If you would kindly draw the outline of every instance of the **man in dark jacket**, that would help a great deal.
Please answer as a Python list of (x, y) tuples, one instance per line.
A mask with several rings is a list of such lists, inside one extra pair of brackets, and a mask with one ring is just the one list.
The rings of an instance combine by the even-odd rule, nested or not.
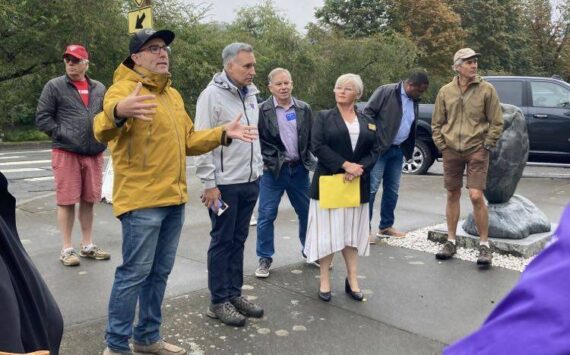
[(304, 102), (292, 97), (293, 82), (289, 70), (281, 68), (275, 68), (268, 75), (268, 88), (273, 95), (261, 104), (258, 127), (264, 166), (264, 173), (260, 180), (260, 189), (257, 228), (257, 255), (259, 259), (259, 265), (255, 272), (256, 276), (262, 278), (268, 277), (274, 251), (274, 222), (277, 216), (278, 208), (281, 198), (286, 190), (290, 201), (299, 219), (299, 238), (303, 248), (305, 240), (309, 205), (309, 175), (308, 171), (314, 169), (315, 160), (309, 151), (309, 140), (312, 123), (312, 112), (310, 106)]
[(56, 184), (57, 218), (59, 227), (63, 236), (63, 246), (60, 255), (61, 262), (67, 266), (77, 266), (80, 262), (77, 253), (73, 247), (71, 238), (75, 215), (75, 204), (79, 203), (78, 219), (81, 225), (82, 243), (79, 255), (97, 260), (105, 260), (110, 258), (110, 254), (97, 247), (92, 241), (93, 207), (101, 198), (103, 155), (106, 146), (96, 141), (93, 134), (92, 124), (94, 116), (101, 111), (105, 88), (100, 82), (89, 78), (86, 74), (89, 64), (89, 54), (82, 45), (69, 45), (63, 55), (66, 74), (51, 80), (46, 84), (39, 99), (36, 116), (37, 127), (52, 138), (52, 167)]
[[(380, 141), (380, 155), (371, 173), (371, 185), (369, 209), (370, 221), (372, 218), (374, 201), (381, 182), (383, 182), (383, 189), (380, 210), (380, 217), (379, 230), (376, 236), (405, 237), (405, 233), (400, 232), (393, 227), (395, 218), (394, 213), (397, 204), (402, 165), (404, 155), (407, 161), (412, 158), (415, 142), (416, 125), (418, 117), (418, 107), (419, 97), (427, 90), (429, 83), (428, 77), (425, 71), (415, 69), (410, 71), (406, 80), (398, 83), (385, 85), (376, 89), (365, 108), (364, 113), (376, 121), (378, 129), (378, 137)], [(374, 243), (374, 239), (371, 235), (370, 242)]]

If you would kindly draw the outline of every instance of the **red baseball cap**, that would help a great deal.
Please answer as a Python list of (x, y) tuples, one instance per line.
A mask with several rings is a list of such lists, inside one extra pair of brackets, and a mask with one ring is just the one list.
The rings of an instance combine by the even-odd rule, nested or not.
[(83, 60), (87, 60), (89, 59), (89, 55), (87, 51), (84, 47), (80, 45), (73, 44), (68, 46), (67, 46), (66, 50), (63, 56), (68, 55), (70, 55), (78, 59)]

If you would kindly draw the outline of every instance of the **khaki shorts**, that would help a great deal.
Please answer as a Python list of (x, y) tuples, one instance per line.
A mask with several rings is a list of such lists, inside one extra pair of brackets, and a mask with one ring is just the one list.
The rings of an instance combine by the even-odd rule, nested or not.
[(487, 176), (489, 161), (489, 153), (486, 149), (482, 148), (467, 156), (463, 156), (456, 152), (448, 148), (442, 152), (443, 157), (444, 179), (444, 187), (448, 190), (455, 190), (460, 189), (463, 185), (463, 174), (467, 166), (467, 183), (466, 187), (481, 190), (485, 190), (486, 186)]
[(57, 149), (52, 149), (52, 166), (56, 188), (56, 197), (57, 205), (72, 205), (81, 201), (92, 203), (100, 202), (102, 192), (103, 153), (93, 156), (86, 156), (70, 152)]

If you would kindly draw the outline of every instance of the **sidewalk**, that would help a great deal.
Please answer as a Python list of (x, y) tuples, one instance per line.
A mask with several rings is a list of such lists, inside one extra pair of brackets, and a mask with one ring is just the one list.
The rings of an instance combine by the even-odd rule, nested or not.
[[(370, 256), (359, 259), (360, 284), (368, 301), (361, 303), (354, 301), (344, 293), (345, 269), (341, 255), (336, 255), (332, 274), (333, 298), (329, 304), (318, 300), (318, 269), (302, 263), (297, 235), (296, 215), (285, 197), (282, 202), (276, 226), (276, 253), (270, 278), (261, 281), (252, 276), (257, 264), (255, 253), (255, 227), (251, 228), (245, 251), (245, 266), (244, 295), (265, 307), (265, 317), (260, 320), (249, 319), (245, 328), (228, 327), (204, 315), (209, 299), (207, 285), (206, 252), (208, 247), (210, 226), (206, 210), (198, 204), (200, 186), (195, 178), (189, 178), (190, 203), (186, 207), (186, 218), (175, 266), (169, 280), (163, 311), (163, 335), (165, 339), (188, 348), (190, 354), (354, 354), (439, 354), (445, 346), (477, 329), (488, 314), (517, 281), (520, 273), (496, 267), (482, 272), (473, 263), (457, 260), (438, 262), (432, 254), (380, 244), (372, 246)], [(20, 235), (26, 248), (47, 282), (63, 313), (65, 326), (61, 355), (98, 355), (105, 347), (103, 340), (106, 318), (106, 308), (116, 266), (120, 263), (121, 233), (120, 223), (113, 217), (111, 205), (96, 205), (95, 242), (112, 253), (110, 261), (83, 260), (77, 268), (64, 268), (56, 258), (60, 242), (55, 220), (55, 201), (52, 195), (19, 207), (17, 219)], [(409, 230), (443, 222), (444, 202), (440, 176), (409, 177), (404, 176), (402, 196), (397, 213), (397, 228)], [(568, 190), (570, 183), (563, 180), (537, 179), (523, 179), (519, 188), (522, 194), (530, 198), (553, 219), (558, 218), (567, 200), (560, 193)], [(74, 241), (79, 242), (79, 229), (77, 224), (74, 229)], [(462, 205), (467, 206), (469, 202), (462, 199)]]
[[(167, 300), (164, 305), (163, 335), (166, 340), (184, 346), (194, 354), (439, 354), (445, 345), (477, 328), (494, 306), (518, 279), (518, 273), (501, 269), (479, 272), (473, 264), (459, 261), (442, 264), (435, 261), (432, 255), (384, 246), (374, 246), (370, 258), (362, 259), (360, 270), (361, 286), (366, 294), (367, 302), (357, 303), (343, 293), (345, 270), (339, 257), (335, 262), (333, 277), (333, 297), (330, 305), (317, 299), (318, 269), (299, 263), (272, 270), (271, 278), (261, 281), (250, 276), (245, 278), (244, 295), (265, 307), (266, 315), (262, 320), (249, 319), (245, 328), (227, 327), (203, 315), (210, 298), (206, 288)], [(91, 323), (67, 328), (61, 354), (100, 354), (104, 346), (102, 338), (106, 320), (100, 319)]]

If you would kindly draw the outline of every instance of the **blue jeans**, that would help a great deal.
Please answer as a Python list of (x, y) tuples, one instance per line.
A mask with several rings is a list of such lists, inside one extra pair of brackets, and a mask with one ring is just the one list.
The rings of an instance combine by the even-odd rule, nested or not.
[(370, 176), (371, 183), (369, 207), (369, 217), (372, 221), (373, 209), (376, 193), (378, 192), (380, 184), (383, 183), (382, 195), (380, 209), (380, 218), (379, 229), (384, 229), (393, 226), (395, 218), (394, 213), (397, 204), (401, 173), (403, 162), (403, 154), (400, 146), (391, 146), (386, 152), (379, 157), (372, 170)]
[[(162, 321), (161, 306), (164, 295), (168, 277), (173, 267), (184, 218), (185, 204), (175, 206), (141, 209), (128, 212), (119, 217), (122, 224), (123, 239), (122, 248), (123, 263), (116, 270), (108, 308), (108, 322), (106, 332), (106, 340), (108, 347), (115, 351), (122, 352), (130, 351), (128, 341), (132, 335), (137, 344), (147, 345), (160, 341), (160, 326)], [(137, 299), (139, 303), (138, 324), (133, 328)]]
[(306, 234), (309, 205), (309, 186), (310, 186), (308, 170), (300, 163), (295, 166), (291, 167), (286, 164), (283, 165), (278, 179), (269, 171), (265, 171), (261, 178), (259, 200), (257, 230), (257, 245), (256, 250), (258, 258), (265, 258), (271, 260), (274, 253), (274, 222), (277, 216), (279, 205), (283, 194), (286, 190), (289, 200), (294, 208), (299, 220), (299, 238), (302, 248), (304, 248)]
[(240, 296), (243, 283), (243, 269), (244, 245), (248, 235), (250, 221), (259, 193), (259, 184), (257, 180), (252, 182), (227, 185), (218, 185), (222, 200), (230, 207), (219, 217), (209, 209), (209, 213), (212, 224), (211, 237), (207, 260), (208, 270), (208, 284), (211, 294), (211, 300), (213, 304), (223, 303), (235, 297)]

